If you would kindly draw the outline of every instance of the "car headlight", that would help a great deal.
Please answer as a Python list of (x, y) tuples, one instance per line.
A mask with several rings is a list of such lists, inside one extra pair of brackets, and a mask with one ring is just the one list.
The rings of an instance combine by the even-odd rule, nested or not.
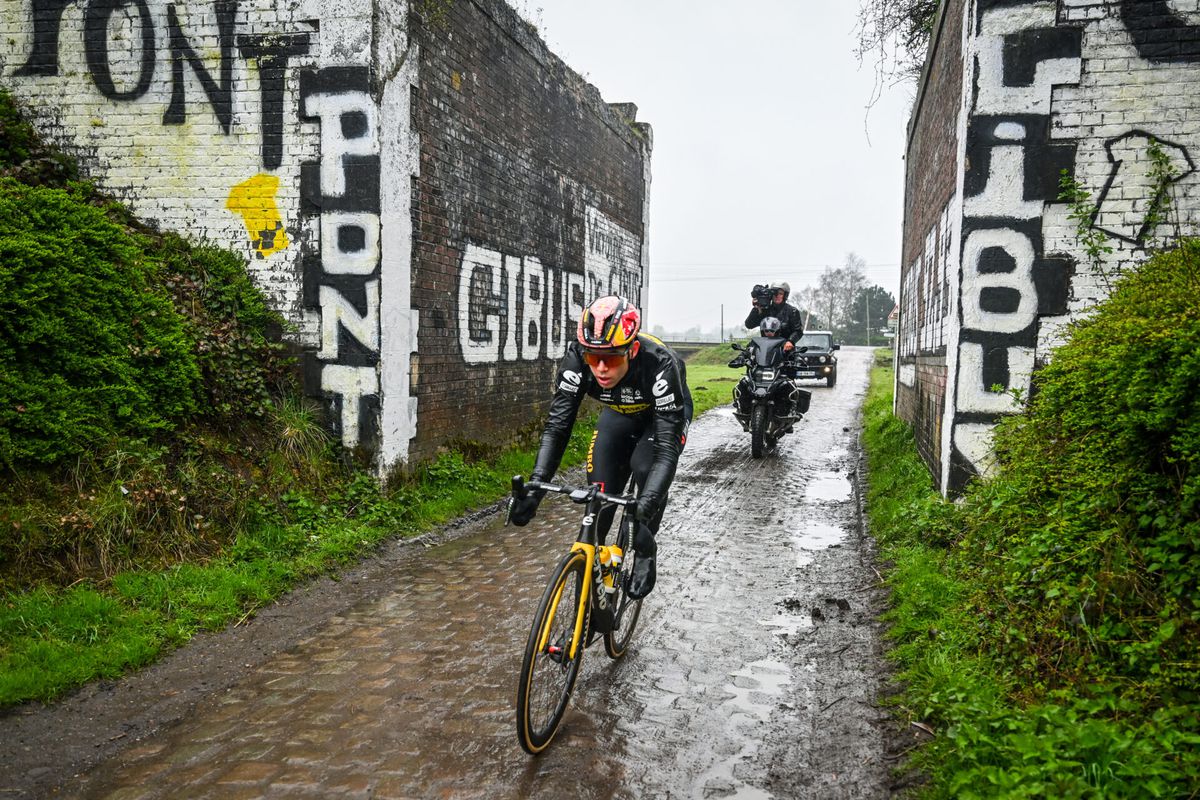
[(823, 364), (827, 362), (827, 357), (823, 356), (822, 355), (819, 359), (819, 363)]

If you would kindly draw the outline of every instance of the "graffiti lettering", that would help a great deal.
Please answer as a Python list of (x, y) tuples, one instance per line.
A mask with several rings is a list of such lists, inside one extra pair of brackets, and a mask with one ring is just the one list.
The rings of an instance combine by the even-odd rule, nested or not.
[(201, 84), (225, 133), (229, 134), (232, 121), (231, 97), (232, 83), (232, 53), (234, 45), (234, 27), (238, 0), (216, 0), (216, 12), (218, 23), (221, 59), (221, 77), (219, 85), (214, 81), (197, 53), (193, 50), (180, 28), (175, 5), (168, 5), (168, 34), (171, 53), (172, 73), (172, 93), (170, 102), (163, 116), (163, 124), (182, 124), (186, 119), (186, 104), (184, 96), (184, 60), (190, 64)]
[[(1035, 321), (1037, 310), (1036, 290), (1032, 278), (1035, 256), (1034, 248), (1027, 236), (1016, 230), (1000, 228), (971, 230), (967, 235), (963, 250), (963, 287), (971, 287), (972, 291), (963, 293), (963, 324), (966, 328), (1010, 334), (1020, 333)], [(1012, 265), (1001, 272), (988, 267), (1002, 261)]]
[(1137, 213), (1132, 198), (1149, 194), (1151, 184), (1149, 146), (1156, 139), (1170, 160), (1173, 171), (1172, 184), (1195, 171), (1195, 167), (1186, 148), (1163, 140), (1143, 131), (1133, 131), (1105, 142), (1105, 148), (1112, 166), (1108, 179), (1098, 198), (1098, 209), (1095, 221), (1097, 226), (1116, 237), (1132, 243), (1141, 243), (1151, 233), (1145, 212)]
[(1168, 0), (1120, 0), (1120, 14), (1140, 56), (1152, 62), (1163, 63), (1194, 63), (1200, 61), (1200, 25), (1188, 24), (1178, 17), (1171, 8)]
[(306, 54), (310, 45), (308, 34), (285, 34), (281, 35), (242, 35), (237, 38), (239, 50), (245, 59), (256, 62), (259, 74), (262, 115), (262, 164), (269, 170), (277, 169), (282, 163), (282, 148), (284, 93), (286, 69), (290, 58)]
[(598, 209), (588, 206), (585, 219), (585, 273), (587, 277), (588, 298), (593, 298), (609, 294), (622, 295), (640, 306), (643, 278), (640, 260), (641, 245), (640, 240)]
[[(149, 88), (154, 69), (155, 37), (149, 9), (143, 0), (92, 0), (88, 5), (85, 15), (84, 31), (85, 53), (89, 71), (96, 86), (105, 97), (114, 100), (134, 100), (144, 95)], [(112, 77), (109, 60), (109, 22), (114, 13), (128, 5), (134, 5), (138, 14), (141, 36), (141, 64), (139, 78), (134, 88), (123, 91), (117, 89)], [(57, 74), (57, 61), (55, 58), (55, 72), (50, 74)], [(57, 41), (58, 35), (56, 30), (52, 36)], [(57, 18), (61, 23), (61, 10)]]
[(1079, 82), (1082, 71), (1080, 30), (1055, 28), (1055, 6), (1051, 3), (992, 3), (981, 4), (976, 54), (976, 86), (967, 133), (967, 162), (964, 185), (960, 299), (962, 313), (951, 419), (951, 454), (945, 486), (956, 492), (970, 476), (990, 470), (990, 436), (998, 416), (1018, 410), (1010, 389), (1028, 393), (1034, 362), (1038, 313), (1064, 304), (1060, 265), (1043, 257), (1042, 217), (1046, 203), (1056, 200), (1058, 169), (1074, 166), (1075, 143), (1050, 143), (1049, 114), (1053, 85)]
[[(573, 334), (584, 304), (584, 276), (546, 267), (537, 258), (509, 256), (475, 245), (468, 245), (464, 253), (458, 286), (459, 340), (464, 360), (469, 364), (482, 364), (521, 360), (529, 361), (560, 356)], [(559, 302), (551, 303), (551, 296), (559, 298)]]
[[(289, 59), (309, 52), (308, 33), (235, 36), (238, 0), (215, 0), (220, 59), (219, 79), (213, 76), (184, 33), (175, 3), (166, 7), (171, 94), (162, 118), (163, 125), (177, 125), (186, 122), (185, 64), (192, 68), (225, 135), (230, 134), (232, 125), (233, 63), (235, 42), (242, 58), (258, 63), (261, 99), (262, 157), (265, 168), (275, 170), (282, 164), (283, 98), (285, 73)], [(142, 98), (150, 88), (156, 67), (157, 39), (151, 12), (146, 0), (87, 0), (83, 15), (83, 48), (89, 74), (98, 91), (109, 100), (127, 103)], [(64, 10), (79, 0), (30, 0), (32, 23), (31, 49), (23, 65), (12, 72), (14, 77), (58, 76)], [(133, 33), (130, 56), (136, 64), (128, 80), (118, 80), (113, 74), (110, 48), (114, 40), (110, 28), (119, 12)]]
[[(32, 0), (31, 13), (33, 28), (31, 50), (25, 64), (14, 72), (14, 76), (52, 76), (58, 74), (58, 63), (59, 41), (63, 12), (76, 0)], [(151, 38), (149, 51), (153, 53), (153, 29), (149, 28)], [(143, 52), (147, 44), (143, 41)], [(105, 59), (105, 68), (107, 71), (107, 59)]]
[[(378, 182), (372, 195), (352, 177), (365, 169), (379, 174), (379, 132), (374, 104), (367, 92), (369, 76), (366, 67), (339, 67), (301, 73), (301, 117), (319, 121), (323, 145), (320, 163), (302, 165), (300, 190), (318, 212), (319, 249), (305, 265), (305, 304), (318, 309), (321, 326), (321, 347), (313, 357), (313, 369), (319, 373), (319, 388), (340, 411), (338, 418), (343, 446), (353, 448), (374, 438), (378, 433), (380, 326), (380, 231)], [(351, 298), (362, 298), (357, 306)]]

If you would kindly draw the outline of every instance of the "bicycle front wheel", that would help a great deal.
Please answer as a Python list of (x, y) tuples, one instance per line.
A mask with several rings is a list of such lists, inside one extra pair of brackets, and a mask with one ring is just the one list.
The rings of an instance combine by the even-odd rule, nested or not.
[[(581, 598), (589, 565), (584, 553), (576, 551), (565, 556), (559, 564), (543, 595), (528, 638), (521, 670), (517, 694), (517, 733), (521, 745), (529, 754), (536, 754), (547, 746), (559, 727), (575, 684), (585, 649), (582, 640), (577, 643), (571, 656)], [(587, 633), (587, 618), (581, 626), (581, 636)], [(586, 616), (589, 604), (584, 604), (582, 613)]]

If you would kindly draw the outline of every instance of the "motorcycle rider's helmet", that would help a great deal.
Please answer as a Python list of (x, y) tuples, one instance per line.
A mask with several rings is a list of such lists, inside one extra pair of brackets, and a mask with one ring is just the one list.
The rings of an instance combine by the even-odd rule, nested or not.
[(611, 295), (597, 298), (582, 312), (577, 329), (577, 340), (586, 350), (601, 353), (625, 353), (635, 341), (640, 328), (640, 312), (628, 299), (618, 296)]
[(770, 288), (772, 295), (781, 290), (784, 294), (784, 301), (785, 303), (790, 295), (790, 285), (785, 281), (779, 281), (771, 283)]
[(769, 338), (773, 338), (779, 335), (781, 328), (781, 322), (777, 317), (769, 316), (762, 319), (760, 323), (760, 335)]

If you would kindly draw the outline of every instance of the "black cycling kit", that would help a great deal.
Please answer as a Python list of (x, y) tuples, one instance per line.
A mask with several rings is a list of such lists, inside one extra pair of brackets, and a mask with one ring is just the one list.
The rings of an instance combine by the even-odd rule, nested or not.
[[(640, 487), (638, 515), (653, 534), (657, 531), (693, 413), (692, 399), (686, 383), (685, 362), (659, 339), (644, 333), (638, 333), (639, 351), (629, 362), (628, 371), (617, 384), (607, 389), (600, 386), (583, 359), (583, 347), (576, 342), (569, 343), (556, 377), (555, 390), (537, 459), (531, 474), (534, 480), (550, 481), (557, 470), (584, 395), (591, 396), (604, 405), (588, 451), (587, 479), (609, 493), (621, 493), (632, 472), (636, 484)], [(609, 529), (616, 507), (608, 507), (598, 522), (601, 541)]]

